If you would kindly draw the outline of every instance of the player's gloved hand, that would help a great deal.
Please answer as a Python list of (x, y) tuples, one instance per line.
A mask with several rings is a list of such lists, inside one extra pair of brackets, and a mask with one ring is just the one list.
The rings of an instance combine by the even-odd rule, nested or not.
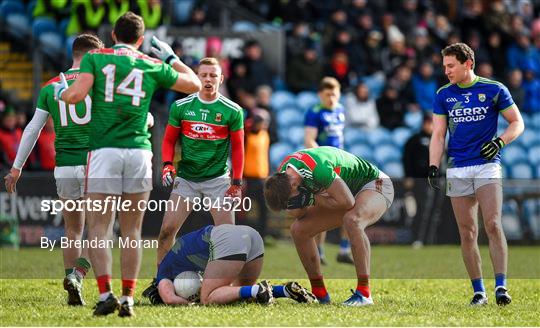
[(170, 186), (174, 182), (175, 174), (176, 176), (176, 171), (172, 163), (170, 162), (164, 162), (163, 164), (162, 177), (162, 185), (166, 187)]
[(505, 145), (504, 141), (499, 137), (495, 139), (490, 141), (483, 144), (480, 152), (481, 156), (485, 158), (485, 159), (492, 160), (499, 152)]
[(314, 195), (304, 187), (300, 187), (298, 188), (299, 194), (293, 197), (289, 198), (287, 205), (287, 210), (303, 208), (310, 206), (314, 204)]
[(152, 128), (154, 125), (154, 123), (155, 121), (153, 116), (149, 111), (147, 115), (147, 121), (146, 119), (147, 126), (148, 128)]
[(240, 179), (233, 179), (231, 185), (228, 189), (225, 194), (225, 197), (237, 198), (241, 198), (242, 196), (242, 180)]
[(151, 42), (152, 46), (151, 50), (155, 56), (156, 55), (159, 58), (164, 62), (170, 65), (172, 65), (175, 61), (179, 61), (179, 58), (168, 44), (164, 42), (159, 40), (157, 37), (153, 36)]
[(57, 101), (61, 100), (61, 96), (64, 91), (69, 87), (67, 83), (67, 81), (63, 73), (58, 74), (60, 78), (60, 82), (57, 82), (53, 83), (54, 89), (54, 100)]
[(431, 188), (435, 190), (439, 190), (440, 189), (439, 180), (439, 170), (437, 166), (433, 165), (432, 164), (429, 168), (428, 175), (428, 182)]

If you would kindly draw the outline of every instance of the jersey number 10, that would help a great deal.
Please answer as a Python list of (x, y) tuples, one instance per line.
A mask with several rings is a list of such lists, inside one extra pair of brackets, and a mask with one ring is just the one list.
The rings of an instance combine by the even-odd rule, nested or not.
[[(102, 70), (106, 77), (105, 86), (105, 102), (114, 102), (114, 93), (133, 97), (132, 98), (132, 106), (140, 106), (140, 99), (145, 97), (146, 93), (142, 90), (143, 76), (144, 72), (142, 70), (134, 68), (131, 71), (117, 87), (115, 92), (114, 87), (116, 69), (116, 65), (112, 64), (107, 64)], [(133, 83), (133, 87), (129, 86)]]
[[(76, 111), (76, 104), (69, 104), (68, 109), (69, 107), (69, 116), (72, 122), (78, 125), (82, 125), (86, 124), (90, 121), (91, 117), (91, 110), (92, 102), (91, 97), (87, 95), (84, 100), (85, 113), (83, 117), (79, 117)], [(66, 107), (66, 103), (63, 101), (59, 101), (58, 103), (59, 107), (60, 121), (62, 127), (68, 126), (68, 111)]]

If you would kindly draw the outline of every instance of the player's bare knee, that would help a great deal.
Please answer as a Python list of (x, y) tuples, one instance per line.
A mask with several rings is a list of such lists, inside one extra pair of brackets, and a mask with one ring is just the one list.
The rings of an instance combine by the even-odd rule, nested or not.
[(307, 234), (306, 228), (305, 230), (303, 222), (297, 220), (291, 225), (290, 229), (291, 235), (294, 239), (302, 239), (310, 237), (312, 237)]
[(343, 218), (343, 222), (344, 226), (347, 231), (350, 231), (350, 229), (355, 229), (364, 230), (366, 226), (364, 220), (362, 220), (360, 215), (354, 214), (346, 214)]
[(461, 230), (460, 231), (461, 244), (466, 245), (476, 245), (478, 236), (478, 231), (475, 227)]
[(490, 237), (497, 237), (501, 235), (502, 231), (503, 231), (501, 222), (498, 220), (493, 219), (486, 222), (485, 221), (485, 226), (486, 234)]

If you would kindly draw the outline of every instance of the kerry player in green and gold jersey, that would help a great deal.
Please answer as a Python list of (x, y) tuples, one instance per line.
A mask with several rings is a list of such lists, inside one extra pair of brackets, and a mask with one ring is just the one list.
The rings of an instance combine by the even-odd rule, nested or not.
[[(93, 93), (93, 111), (90, 126), (87, 190), (89, 199), (94, 203), (104, 203), (113, 196), (121, 196), (122, 210), (118, 213), (122, 237), (139, 246), (144, 209), (139, 205), (147, 202), (152, 188), (152, 153), (146, 121), (152, 96), (155, 90), (160, 87), (168, 88), (185, 93), (193, 93), (199, 91), (201, 84), (194, 72), (179, 60), (170, 47), (156, 38), (152, 39), (153, 51), (161, 60), (150, 57), (138, 51), (144, 39), (144, 23), (141, 17), (128, 11), (116, 21), (111, 35), (116, 44), (112, 47), (90, 52), (82, 59), (80, 74), (75, 83), (67, 89), (57, 85), (56, 96), (70, 104), (82, 100), (91, 89)], [(122, 296), (119, 301), (111, 292), (111, 250), (106, 248), (91, 248), (90, 255), (101, 294), (93, 315), (107, 315), (119, 309), (118, 316), (133, 316), (134, 292), (141, 261), (142, 251), (139, 247), (127, 247), (121, 249)], [(106, 240), (114, 215), (114, 209), (108, 207), (102, 211), (88, 211), (88, 239)]]
[(370, 242), (364, 231), (366, 227), (378, 221), (387, 210), (393, 201), (394, 193), (392, 182), (389, 177), (372, 164), (354, 155), (334, 147), (325, 146), (298, 151), (285, 158), (275, 174), (265, 182), (264, 193), (268, 206), (274, 210), (288, 210), (296, 219), (291, 228), (291, 233), (300, 258), (311, 282), (313, 294), (317, 297), (320, 303), (330, 303), (330, 298), (324, 285), (319, 258), (314, 238), (318, 233), (343, 226), (349, 237), (358, 280), (357, 287), (353, 294), (344, 304), (350, 306), (361, 306), (373, 304), (369, 284), (370, 262)]
[[(52, 117), (55, 133), (56, 166), (54, 172), (58, 195), (61, 200), (77, 200), (83, 197), (84, 178), (86, 170), (86, 160), (88, 149), (88, 124), (91, 118), (91, 111), (92, 101), (89, 94), (78, 104), (68, 106), (65, 102), (54, 99), (54, 83), (60, 80), (57, 76), (45, 84), (39, 94), (35, 114), (25, 129), (20, 144), (12, 169), (6, 177), (6, 188), (9, 193), (14, 192), (23, 167), (38, 138), (43, 127), (48, 119)], [(72, 247), (62, 248), (66, 275), (64, 282), (64, 287), (68, 292), (68, 305), (84, 305), (81, 291), (83, 278), (90, 267), (90, 263), (85, 257), (85, 251), (80, 248)], [(89, 34), (82, 34), (75, 39), (73, 45), (73, 67), (64, 73), (68, 84), (73, 84), (79, 73), (79, 66), (84, 54), (91, 50), (103, 48), (103, 43), (96, 36)], [(65, 236), (70, 240), (82, 240), (85, 221), (85, 211), (70, 210), (63, 209), (62, 213), (64, 220)]]

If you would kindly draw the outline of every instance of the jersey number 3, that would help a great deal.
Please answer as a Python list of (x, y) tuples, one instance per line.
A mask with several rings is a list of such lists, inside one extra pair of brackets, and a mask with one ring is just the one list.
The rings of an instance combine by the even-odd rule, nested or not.
[(134, 68), (131, 71), (117, 87), (115, 92), (114, 88), (116, 68), (116, 65), (112, 64), (107, 64), (102, 70), (106, 77), (105, 86), (105, 102), (114, 102), (114, 93), (122, 95), (131, 96), (133, 106), (140, 106), (140, 99), (145, 97), (146, 93), (142, 90), (143, 76), (144, 72), (142, 70)]

